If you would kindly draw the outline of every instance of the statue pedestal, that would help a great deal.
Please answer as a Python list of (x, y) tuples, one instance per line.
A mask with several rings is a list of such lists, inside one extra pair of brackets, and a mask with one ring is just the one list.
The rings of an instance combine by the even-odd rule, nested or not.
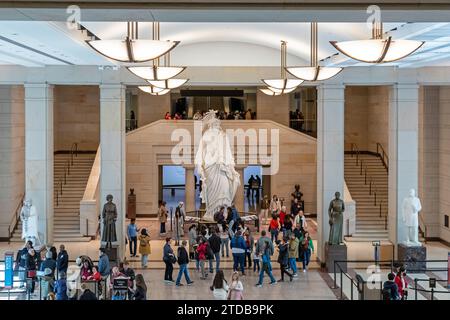
[[(327, 241), (325, 244), (325, 253), (326, 267), (328, 272), (334, 272), (334, 268), (335, 266), (334, 262), (337, 261), (346, 261), (347, 259), (347, 248), (345, 244), (335, 245), (329, 245)], [(342, 262), (340, 263), (339, 264), (339, 268), (336, 264), (336, 272), (339, 272), (341, 269), (343, 272), (347, 272), (347, 264), (346, 262)]]
[(426, 271), (426, 262), (424, 262), (426, 259), (426, 246), (407, 246), (404, 244), (398, 244), (398, 261), (404, 264), (408, 273), (422, 273)]
[(118, 266), (120, 261), (119, 260), (118, 249), (119, 251), (119, 246), (115, 244), (112, 244), (112, 247), (106, 247), (106, 243), (102, 243), (100, 247), (105, 249), (105, 254), (108, 256), (110, 263), (111, 268), (115, 266)]

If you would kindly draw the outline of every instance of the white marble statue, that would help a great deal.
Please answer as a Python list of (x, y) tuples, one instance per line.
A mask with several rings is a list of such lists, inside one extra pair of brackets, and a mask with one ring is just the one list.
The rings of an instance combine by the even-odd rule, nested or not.
[(22, 223), (22, 238), (25, 242), (29, 241), (29, 240), (33, 242), (33, 245), (41, 245), (38, 234), (38, 218), (37, 214), (36, 207), (32, 205), (31, 199), (24, 200), (20, 215)]
[(216, 118), (215, 111), (211, 110), (202, 118), (203, 126), (207, 126), (207, 130), (203, 133), (200, 141), (195, 159), (196, 168), (202, 182), (202, 190), (200, 195), (202, 202), (206, 204), (206, 212), (203, 218), (210, 221), (214, 220), (214, 215), (222, 206), (226, 207), (231, 206), (237, 189), (240, 184), (240, 177), (235, 168), (234, 158), (231, 149), (229, 140), (225, 132), (221, 129), (220, 120)]
[(414, 189), (409, 190), (409, 196), (404, 199), (402, 208), (403, 210), (403, 221), (405, 225), (406, 229), (406, 239), (405, 244), (408, 246), (421, 246), (421, 244), (418, 240), (418, 229), (419, 225), (418, 220), (418, 215), (422, 208), (421, 205), (420, 199), (417, 197)]

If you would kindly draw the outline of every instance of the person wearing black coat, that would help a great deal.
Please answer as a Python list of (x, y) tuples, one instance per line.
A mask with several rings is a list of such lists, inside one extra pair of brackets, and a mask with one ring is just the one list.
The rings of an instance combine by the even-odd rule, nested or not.
[[(208, 240), (209, 245), (212, 251), (214, 258), (216, 262), (216, 273), (220, 268), (220, 254), (221, 240), (217, 233), (217, 229), (213, 229), (211, 237)], [(210, 259), (210, 273), (213, 273), (212, 263), (212, 259)]]
[(286, 274), (290, 277), (290, 281), (294, 280), (293, 279), (293, 274), (289, 273), (286, 269), (288, 265), (288, 242), (287, 244), (288, 239), (284, 237), (282, 241), (279, 243), (278, 248), (279, 251), (278, 260), (279, 265), (280, 263), (281, 279), (278, 281), (283, 282), (284, 280), (284, 274)]
[(47, 251), (46, 254), (46, 258), (41, 264), (39, 269), (40, 271), (44, 271), (47, 268), (51, 269), (52, 273), (52, 278), (55, 279), (55, 273), (56, 265), (57, 265), (56, 261), (52, 259), (53, 254), (49, 251)]
[(60, 246), (60, 251), (58, 254), (56, 261), (57, 267), (57, 271), (67, 273), (69, 259), (66, 249), (65, 251), (65, 247), (62, 243)]
[(190, 279), (188, 268), (189, 261), (189, 257), (188, 253), (186, 249), (187, 241), (183, 240), (181, 245), (177, 250), (177, 261), (180, 267), (178, 275), (176, 281), (176, 286), (183, 286), (180, 282), (183, 274), (184, 274), (188, 285), (190, 285), (194, 282)]
[(136, 300), (147, 300), (147, 287), (146, 285), (143, 277), (142, 274), (138, 274), (136, 277), (136, 288), (133, 293), (133, 299)]

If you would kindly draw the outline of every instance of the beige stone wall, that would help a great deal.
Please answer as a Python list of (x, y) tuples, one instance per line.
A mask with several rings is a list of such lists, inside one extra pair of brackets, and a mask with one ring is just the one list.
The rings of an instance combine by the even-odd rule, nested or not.
[(371, 151), (376, 152), (376, 143), (378, 142), (382, 144), (386, 152), (388, 152), (388, 114), (389, 102), (388, 98), (389, 86), (347, 86), (345, 90), (345, 150), (350, 150), (352, 143), (356, 143), (361, 151)]
[(439, 223), (441, 227), (440, 230), (440, 238), (444, 239), (445, 241), (450, 242), (450, 229), (445, 227), (444, 226), (444, 214), (450, 215), (450, 137), (450, 86), (440, 87), (439, 100), (440, 106), (439, 111)]
[(356, 144), (360, 150), (367, 150), (368, 120), (368, 110), (367, 106), (368, 102), (368, 87), (362, 86), (347, 86), (345, 89), (345, 121), (344, 126), (345, 130), (344, 146), (345, 150), (350, 150), (352, 142)]
[[(176, 143), (171, 141), (171, 133), (176, 129), (185, 129), (193, 136), (193, 121), (189, 120), (176, 122), (162, 120), (140, 128), (127, 134), (126, 141), (126, 149), (127, 159), (126, 168), (127, 190), (134, 188), (137, 195), (137, 214), (153, 214), (157, 212), (158, 190), (158, 166), (173, 164), (171, 160), (171, 150)], [(272, 193), (289, 200), (295, 184), (300, 183), (304, 195), (306, 211), (312, 213), (316, 213), (316, 140), (308, 136), (269, 120), (258, 120), (250, 122), (243, 120), (232, 120), (230, 121), (222, 121), (222, 126), (225, 130), (241, 128), (247, 130), (250, 124), (252, 128), (269, 130), (274, 129), (279, 130), (280, 149), (279, 153), (280, 165), (278, 173), (272, 176), (270, 188)]]
[(368, 88), (368, 100), (367, 107), (368, 111), (367, 122), (368, 125), (367, 130), (367, 150), (370, 151), (376, 152), (376, 142), (381, 143), (385, 151), (388, 152), (389, 130), (388, 124), (389, 122), (389, 86), (372, 86)]
[(24, 156), (25, 148), (25, 143), (24, 90), (23, 86), (0, 86), (0, 238), (8, 236), (8, 229), (15, 211), (25, 190), (25, 160)]
[(271, 120), (286, 126), (289, 126), (289, 95), (287, 94), (279, 96), (269, 96), (263, 93), (259, 90), (257, 90), (256, 98), (257, 112), (257, 120), (264, 120), (266, 119)]
[(419, 93), (419, 188), (418, 193), (422, 203), (423, 208), (421, 214), (427, 227), (427, 237), (439, 237), (439, 149), (439, 87), (421, 87)]
[(65, 150), (70, 150), (72, 143), (77, 142), (79, 150), (87, 150), (94, 151), (98, 148), (100, 136), (100, 118), (99, 95), (99, 90), (98, 86), (72, 86), (59, 85), (54, 87), (54, 151)]
[(144, 126), (158, 120), (164, 119), (166, 112), (170, 112), (171, 103), (170, 98), (170, 94), (166, 94), (161, 96), (153, 96), (138, 89), (138, 109), (137, 113), (138, 127)]

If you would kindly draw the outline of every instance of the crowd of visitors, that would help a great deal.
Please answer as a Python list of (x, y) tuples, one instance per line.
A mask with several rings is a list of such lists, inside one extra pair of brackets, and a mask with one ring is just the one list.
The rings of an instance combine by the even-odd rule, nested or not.
[[(99, 249), (98, 265), (95, 265), (89, 256), (78, 256), (74, 263), (69, 269), (69, 257), (64, 245), (60, 245), (59, 253), (54, 246), (49, 245), (34, 249), (32, 241), (27, 241), (24, 247), (18, 251), (15, 263), (15, 272), (19, 278), (21, 288), (26, 288), (28, 295), (35, 296), (36, 285), (39, 285), (39, 297), (44, 300), (94, 300), (120, 297), (119, 291), (115, 290), (114, 280), (120, 278), (126, 279), (128, 286), (125, 295), (130, 300), (146, 300), (147, 288), (141, 273), (136, 275), (129, 262), (125, 260), (112, 268), (104, 248)], [(69, 271), (71, 275), (71, 280), (66, 279)], [(145, 228), (140, 231), (145, 233)]]
[[(221, 120), (256, 120), (256, 113), (250, 109), (239, 111), (237, 110), (233, 112), (222, 111), (218, 111), (217, 118)], [(167, 112), (164, 117), (165, 120), (185, 120), (189, 119), (188, 115), (187, 115), (186, 111), (180, 112), (182, 113), (177, 112), (173, 113)], [(197, 110), (192, 117), (193, 120), (201, 120), (206, 112), (204, 111)]]

